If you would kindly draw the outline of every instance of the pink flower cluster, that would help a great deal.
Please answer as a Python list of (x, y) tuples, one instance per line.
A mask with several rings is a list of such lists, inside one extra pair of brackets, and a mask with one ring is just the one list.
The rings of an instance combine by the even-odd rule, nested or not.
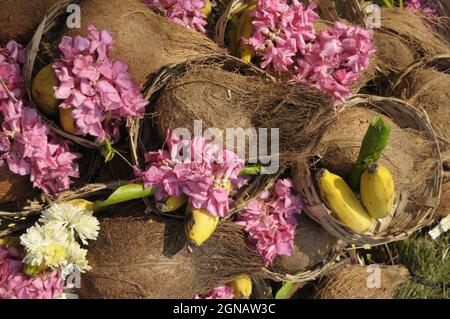
[(5, 249), (0, 246), (0, 299), (55, 299), (61, 297), (63, 290), (63, 283), (60, 277), (56, 271), (49, 273), (40, 275), (36, 277), (30, 277), (22, 273), (23, 264), (20, 258), (20, 254), (17, 248), (13, 248)]
[(206, 32), (205, 27), (207, 24), (206, 18), (208, 17), (200, 11), (205, 7), (205, 0), (142, 0), (146, 5), (150, 7), (154, 12), (166, 17), (170, 20), (187, 28), (195, 30), (204, 33)]
[(265, 265), (269, 265), (277, 255), (285, 255), (290, 256), (293, 252), (295, 232), (297, 224), (296, 215), (300, 214), (303, 207), (303, 204), (299, 196), (293, 194), (292, 189), (293, 185), (290, 179), (277, 180), (274, 190), (264, 192), (256, 199), (249, 203), (247, 207), (238, 213), (238, 224), (244, 227), (249, 234), (249, 241), (256, 251), (263, 256)]
[(198, 209), (206, 209), (214, 216), (223, 217), (229, 214), (229, 207), (232, 201), (227, 190), (227, 184), (231, 183), (231, 187), (238, 188), (242, 181), (238, 174), (244, 166), (244, 162), (232, 151), (224, 150), (216, 144), (210, 143), (202, 137), (195, 137), (191, 139), (181, 139), (174, 134), (170, 134), (167, 143), (169, 151), (150, 152), (146, 154), (147, 170), (142, 172), (137, 170), (136, 175), (143, 180), (144, 186), (148, 188), (153, 187), (157, 189), (155, 196), (156, 200), (163, 200), (170, 196), (180, 196), (184, 194), (189, 196), (189, 204)]
[(433, 27), (436, 23), (437, 8), (436, 4), (430, 2), (425, 0), (406, 0), (404, 4), (405, 8), (412, 11), (421, 11), (426, 21)]
[(53, 64), (56, 75), (60, 82), (59, 86), (55, 88), (55, 96), (65, 101), (60, 104), (60, 108), (72, 109), (72, 116), (78, 129), (77, 134), (94, 136), (99, 144), (103, 143), (106, 139), (117, 141), (120, 136), (120, 128), (127, 117), (143, 117), (147, 102), (140, 93), (140, 85), (134, 82), (128, 70), (128, 65), (121, 61), (113, 62), (109, 55), (114, 41), (111, 35), (106, 31), (98, 31), (95, 27), (89, 26), (87, 38), (79, 36), (74, 37), (64, 37), (59, 45), (62, 57)]
[(291, 4), (286, 0), (259, 0), (254, 15), (253, 23), (255, 31), (250, 39), (244, 39), (261, 57), (261, 67), (272, 69), (277, 72), (293, 72), (291, 81), (312, 85), (318, 89), (331, 95), (337, 100), (343, 101), (350, 93), (349, 85), (356, 81), (369, 64), (369, 56), (375, 51), (371, 45), (372, 31), (336, 22), (334, 27), (317, 35), (313, 23), (321, 18), (315, 13), (316, 3), (310, 3), (307, 8), (297, 0), (293, 0)]
[(20, 72), (20, 68), (24, 55), (23, 48), (15, 42), (10, 42), (5, 49), (0, 49), (0, 76), (8, 89), (9, 93), (0, 85), (0, 137), (0, 165), (7, 163), (10, 171), (23, 176), (30, 175), (30, 180), (34, 186), (39, 188), (46, 193), (57, 193), (70, 188), (72, 178), (79, 177), (77, 160), (80, 156), (70, 152), (70, 143), (59, 138), (45, 125), (35, 110), (24, 105), (23, 94), (24, 94), (23, 79)]
[(375, 52), (371, 42), (374, 31), (353, 26), (349, 26), (339, 22), (335, 22), (333, 28), (321, 32), (317, 40), (311, 46), (309, 52), (297, 60), (297, 64), (295, 70), (294, 80), (303, 83), (312, 83), (316, 88), (333, 96), (334, 99), (342, 101), (351, 93), (349, 86), (357, 81), (361, 74), (369, 65), (369, 56)]
[(207, 293), (196, 296), (195, 299), (234, 299), (233, 290), (230, 286), (225, 285), (219, 285), (211, 290)]

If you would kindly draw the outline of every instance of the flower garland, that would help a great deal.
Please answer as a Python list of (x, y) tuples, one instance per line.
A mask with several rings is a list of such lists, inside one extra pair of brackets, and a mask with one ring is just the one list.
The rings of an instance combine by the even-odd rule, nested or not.
[(313, 24), (321, 18), (315, 13), (316, 3), (311, 3), (305, 8), (304, 4), (294, 0), (289, 4), (287, 0), (259, 0), (253, 13), (253, 24), (255, 31), (251, 37), (242, 41), (251, 46), (261, 57), (261, 68), (270, 69), (276, 72), (293, 72), (291, 81), (309, 84), (341, 101), (345, 100), (351, 92), (349, 86), (355, 82), (369, 65), (369, 56), (375, 52), (371, 42), (373, 32), (367, 29), (351, 26), (338, 22), (329, 30), (324, 31), (317, 35)]
[(79, 178), (78, 164), (76, 162), (81, 156), (70, 151), (70, 143), (56, 136), (41, 119), (35, 110), (27, 106), (24, 97), (24, 82), (21, 72), (21, 66), (25, 60), (25, 52), (24, 48), (12, 40), (5, 48), (0, 48), (0, 77), (5, 85), (0, 85), (0, 132), (0, 165), (7, 164), (10, 171), (23, 176), (29, 175), (34, 187), (41, 189), (45, 193), (57, 193), (69, 189), (72, 182), (71, 178)]
[(292, 191), (293, 185), (291, 179), (284, 179), (278, 180), (272, 190), (263, 192), (260, 196), (249, 203), (246, 208), (238, 213), (237, 223), (245, 228), (249, 235), (249, 242), (258, 253), (262, 255), (266, 266), (270, 264), (274, 260), (277, 255), (281, 255), (292, 256), (294, 245), (294, 239), (297, 222), (295, 216), (301, 213), (303, 207), (303, 203), (298, 195), (294, 195)]
[(229, 215), (229, 207), (233, 200), (229, 196), (229, 192), (240, 187), (246, 179), (238, 176), (245, 163), (234, 152), (221, 149), (218, 145), (210, 143), (202, 137), (196, 137), (190, 140), (182, 140), (174, 134), (170, 134), (167, 141), (168, 151), (162, 150), (155, 152), (149, 152), (145, 156), (148, 167), (145, 171), (136, 170), (136, 175), (143, 180), (144, 187), (148, 188), (152, 187), (156, 188), (155, 199), (160, 201), (172, 196), (180, 196), (184, 194), (189, 196), (189, 204), (196, 209), (207, 209), (212, 216), (223, 217)]
[(202, 11), (206, 4), (205, 0), (142, 0), (146, 5), (155, 12), (166, 17), (171, 21), (185, 27), (186, 28), (198, 31), (202, 33), (206, 33), (205, 26), (207, 25), (206, 16)]
[(197, 299), (234, 299), (233, 288), (227, 285), (219, 285), (208, 292), (204, 294), (198, 295), (194, 298)]
[(55, 98), (64, 100), (59, 107), (63, 109), (72, 109), (71, 114), (77, 128), (77, 134), (84, 136), (88, 135), (96, 137), (97, 143), (102, 144), (106, 139), (116, 141), (120, 138), (120, 127), (129, 116), (143, 118), (147, 102), (140, 93), (140, 85), (134, 82), (128, 70), (128, 65), (121, 61), (113, 61), (110, 57), (111, 51), (114, 41), (113, 37), (106, 31), (99, 31), (93, 26), (88, 26), (88, 37), (77, 36), (74, 38), (65, 36), (58, 46), (63, 56), (52, 65), (60, 83), (55, 89)]

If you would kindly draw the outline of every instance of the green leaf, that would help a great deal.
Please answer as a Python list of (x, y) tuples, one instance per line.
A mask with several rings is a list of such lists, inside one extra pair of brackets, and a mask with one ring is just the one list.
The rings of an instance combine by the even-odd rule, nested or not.
[(247, 166), (239, 172), (239, 175), (249, 175), (253, 176), (255, 175), (259, 175), (261, 171), (261, 165), (259, 164), (253, 164)]
[(116, 152), (112, 146), (111, 142), (107, 139), (106, 139), (104, 143), (100, 146), (101, 152), (105, 159), (105, 163), (111, 161), (113, 158)]
[(277, 292), (275, 296), (275, 299), (289, 299), (289, 296), (294, 286), (294, 283), (292, 282), (287, 282), (282, 285), (282, 286)]
[(98, 201), (94, 203), (94, 210), (96, 210), (109, 206), (125, 202), (132, 200), (137, 199), (148, 197), (154, 195), (156, 188), (149, 188), (145, 189), (142, 184), (129, 184), (120, 187), (115, 190), (106, 200), (102, 201)]

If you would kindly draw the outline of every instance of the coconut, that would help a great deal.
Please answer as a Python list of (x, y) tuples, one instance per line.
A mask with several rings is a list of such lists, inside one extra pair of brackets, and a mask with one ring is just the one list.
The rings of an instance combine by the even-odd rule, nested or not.
[(448, 124), (450, 121), (450, 111), (449, 107), (450, 99), (450, 74), (439, 72), (435, 70), (422, 68), (417, 68), (410, 73), (403, 79), (403, 83), (396, 94), (409, 101), (410, 104), (416, 107), (423, 108), (428, 114), (434, 129), (439, 137), (444, 140), (446, 144), (450, 143), (450, 129)]
[(82, 0), (80, 4), (82, 17), (81, 22), (81, 29), (68, 29), (63, 35), (74, 36), (79, 35), (85, 36), (90, 25), (94, 26), (99, 30), (106, 30), (112, 34), (115, 39), (113, 47), (113, 56), (127, 63), (135, 81), (142, 84), (148, 75), (156, 71), (162, 66), (181, 62), (191, 58), (213, 54), (223, 53), (223, 50), (201, 33), (183, 27), (170, 21), (166, 18), (153, 13), (141, 0)]
[(348, 177), (352, 170), (357, 160), (362, 141), (372, 118), (378, 114), (392, 128), (388, 144), (382, 155), (379, 162), (391, 171), (397, 190), (407, 190), (414, 194), (428, 177), (435, 164), (435, 160), (432, 155), (433, 153), (432, 144), (418, 132), (414, 130), (400, 127), (390, 118), (371, 109), (360, 107), (346, 109), (339, 113), (335, 122), (328, 126), (319, 143), (315, 152), (321, 159), (321, 164), (331, 172), (343, 177)]
[[(99, 238), (89, 246), (88, 259), (93, 270), (83, 274), (79, 294), (81, 298), (163, 298), (192, 299), (195, 295), (206, 292), (218, 285), (226, 283), (246, 274), (257, 277), (262, 269), (262, 258), (249, 249), (246, 243), (246, 237), (241, 227), (231, 222), (221, 222), (213, 235), (202, 247), (193, 247), (191, 253), (187, 246), (184, 230), (184, 220), (176, 219), (165, 219), (154, 217), (115, 217), (101, 219)], [(128, 215), (132, 212), (142, 212), (146, 209), (140, 206), (124, 208)]]
[[(188, 128), (192, 135), (194, 120), (202, 120), (204, 129), (211, 128), (218, 128), (222, 134), (221, 142), (227, 136), (226, 132), (227, 128), (257, 129), (250, 135), (254, 137), (258, 128), (279, 128), (279, 139), (280, 151), (287, 159), (291, 153), (301, 154), (308, 151), (308, 147), (314, 142), (321, 130), (323, 121), (332, 113), (333, 103), (331, 99), (318, 91), (298, 85), (293, 86), (263, 80), (261, 77), (245, 75), (223, 69), (221, 66), (204, 64), (187, 67), (186, 71), (171, 78), (161, 91), (156, 102), (155, 118), (158, 135), (164, 140), (169, 129)], [(225, 143), (225, 147), (239, 153), (240, 147)]]
[(21, 201), (26, 199), (34, 193), (33, 188), (28, 176), (21, 176), (10, 172), (6, 165), (2, 165), (0, 168), (0, 204), (5, 204), (5, 203)]
[(59, 0), (4, 0), (1, 2), (0, 19), (0, 45), (3, 46), (8, 40), (15, 40), (22, 44), (26, 45), (30, 40), (33, 35), (36, 28), (42, 20), (46, 12), (52, 5)]
[(314, 298), (319, 299), (394, 299), (396, 288), (398, 288), (410, 278), (409, 270), (402, 266), (373, 265), (373, 271), (368, 271), (368, 266), (348, 265), (345, 267), (339, 268), (329, 274), (315, 286)]
[(437, 209), (436, 210), (436, 214), (440, 217), (444, 218), (450, 214), (450, 177), (449, 175), (445, 176), (447, 177), (442, 186), (442, 189), (440, 203)]
[(298, 224), (295, 236), (294, 251), (292, 256), (280, 256), (276, 258), (271, 268), (278, 273), (294, 275), (304, 270), (311, 269), (329, 261), (330, 253), (339, 250), (341, 245), (341, 241), (327, 233), (319, 224), (311, 220), (306, 214), (302, 214), (298, 219)]

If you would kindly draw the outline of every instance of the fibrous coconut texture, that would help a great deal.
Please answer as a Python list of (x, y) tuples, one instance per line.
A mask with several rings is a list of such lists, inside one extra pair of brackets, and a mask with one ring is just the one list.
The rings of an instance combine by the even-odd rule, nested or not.
[(315, 288), (314, 299), (394, 299), (396, 288), (398, 288), (409, 279), (410, 275), (408, 269), (402, 266), (373, 265), (370, 269), (366, 266), (354, 265), (348, 265), (329, 273)]
[(443, 142), (443, 150), (447, 149), (450, 142), (450, 129), (449, 125), (450, 121), (450, 75), (436, 70), (423, 68), (417, 68), (408, 74), (402, 81), (402, 83), (395, 94), (406, 100), (412, 105), (419, 108), (423, 108), (427, 112), (434, 129)]
[(106, 30), (111, 33), (116, 40), (113, 46), (113, 57), (127, 63), (134, 80), (139, 83), (143, 83), (148, 75), (156, 71), (162, 66), (181, 62), (187, 59), (225, 52), (201, 33), (187, 29), (156, 14), (139, 0), (80, 0), (81, 18), (81, 29), (68, 29), (63, 34), (72, 36), (79, 35), (86, 36), (88, 26), (93, 25), (99, 30)]
[[(271, 145), (276, 140), (271, 138), (271, 133), (277, 133), (273, 129), (279, 129), (279, 150), (282, 160), (289, 160), (295, 154), (306, 154), (309, 148), (316, 140), (325, 122), (333, 112), (333, 101), (325, 95), (315, 90), (299, 85), (287, 85), (264, 80), (260, 77), (252, 75), (248, 76), (232, 71), (225, 70), (221, 64), (199, 65), (187, 66), (185, 72), (173, 76), (159, 93), (156, 105), (155, 115), (156, 127), (161, 140), (165, 140), (168, 129), (187, 128), (193, 134), (194, 120), (201, 120), (203, 129), (216, 128), (222, 133), (217, 142), (223, 143), (225, 148), (231, 149), (239, 155), (248, 153), (249, 145), (257, 146), (266, 141), (260, 138), (257, 142), (249, 142), (245, 147), (231, 141), (226, 129), (239, 129), (248, 130), (248, 136), (255, 138), (261, 128), (266, 128), (269, 141), (267, 145), (267, 152), (270, 156)], [(244, 159), (249, 161), (249, 156)]]
[(432, 143), (419, 132), (413, 129), (401, 128), (390, 118), (372, 109), (359, 106), (347, 109), (338, 114), (336, 121), (327, 127), (314, 153), (320, 156), (322, 165), (330, 171), (343, 177), (349, 176), (358, 156), (362, 141), (372, 118), (378, 115), (391, 127), (391, 132), (387, 146), (382, 155), (380, 163), (388, 168), (393, 174), (395, 185), (398, 190), (407, 190), (413, 192), (422, 184), (429, 174), (435, 163), (432, 151)]
[(298, 223), (295, 235), (294, 250), (292, 256), (278, 256), (275, 260), (271, 267), (272, 271), (282, 274), (288, 274), (295, 275), (302, 271), (315, 268), (316, 267), (320, 267), (325, 263), (329, 262), (335, 252), (339, 251), (342, 244), (338, 239), (329, 234), (317, 223), (313, 221), (305, 214), (301, 214), (297, 219)]
[[(82, 281), (79, 293), (81, 298), (168, 298), (191, 299), (201, 293), (205, 293), (220, 284), (224, 284), (246, 274), (257, 277), (262, 269), (262, 259), (247, 246), (244, 233), (239, 226), (231, 222), (220, 223), (213, 236), (200, 247), (192, 247), (192, 252), (188, 251), (184, 229), (184, 219), (163, 219), (152, 217), (112, 217), (101, 221), (98, 240), (89, 246), (88, 259), (93, 270), (82, 275)], [(141, 216), (146, 207), (137, 206), (123, 208), (128, 216), (132, 210)]]
[(7, 165), (2, 165), (4, 166), (0, 166), (0, 204), (24, 200), (28, 198), (34, 194), (33, 188), (28, 176), (21, 176), (10, 172)]
[(2, 46), (10, 40), (15, 40), (20, 43), (26, 45), (33, 35), (36, 28), (42, 20), (47, 10), (59, 0), (1, 0), (0, 21), (0, 46)]
[(374, 36), (374, 43), (377, 50), (373, 59), (374, 64), (385, 80), (389, 80), (389, 76), (395, 74), (404, 70), (417, 59), (438, 54), (448, 54), (450, 51), (449, 43), (429, 26), (418, 12), (414, 12), (397, 8), (383, 8), (381, 11), (381, 28), (376, 30)]

